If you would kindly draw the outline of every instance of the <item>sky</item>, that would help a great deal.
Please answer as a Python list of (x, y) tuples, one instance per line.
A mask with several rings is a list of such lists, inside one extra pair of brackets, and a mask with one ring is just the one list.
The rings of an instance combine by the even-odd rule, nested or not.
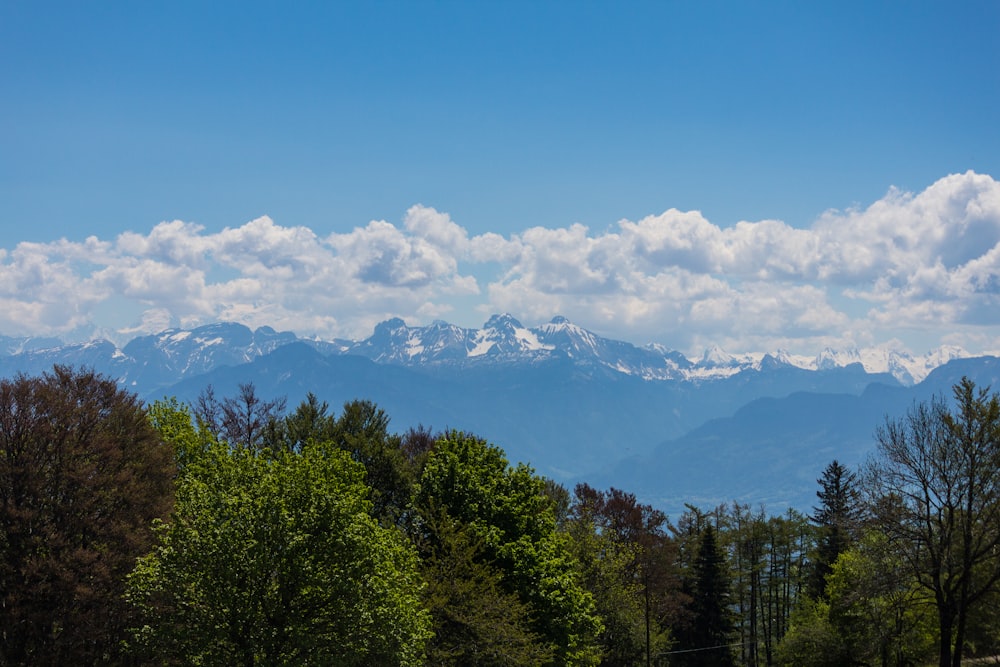
[(321, 2), (6, 2), (0, 9), (0, 335), (127, 340), (135, 335), (225, 320), (328, 338), (364, 338), (378, 321), (397, 316), (416, 326), (440, 319), (471, 328), (504, 311), (531, 327), (560, 314), (602, 335), (639, 343), (656, 342), (693, 355), (714, 344), (733, 352), (815, 353), (825, 348), (888, 346), (918, 354), (948, 344), (979, 354), (1000, 348), (1000, 28), (998, 2)]

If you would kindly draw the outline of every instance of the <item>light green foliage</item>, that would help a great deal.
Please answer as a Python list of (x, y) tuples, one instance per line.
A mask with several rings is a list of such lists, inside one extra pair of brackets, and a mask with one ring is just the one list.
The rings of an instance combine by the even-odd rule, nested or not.
[[(584, 586), (594, 597), (596, 609), (602, 619), (604, 628), (600, 638), (604, 653), (604, 664), (633, 664), (644, 659), (646, 646), (646, 628), (645, 591), (641, 574), (634, 567), (642, 552), (639, 545), (618, 541), (610, 533), (597, 531), (594, 521), (579, 516), (567, 527), (574, 553), (579, 562)], [(668, 634), (657, 624), (651, 623), (651, 649), (654, 654), (666, 650), (670, 644)]]
[(404, 454), (400, 437), (389, 432), (389, 416), (370, 401), (355, 400), (345, 403), (341, 415), (336, 417), (329, 413), (329, 406), (310, 393), (292, 414), (274, 422), (266, 442), (269, 449), (297, 451), (308, 446), (342, 450), (365, 467), (371, 505), (371, 514), (384, 525), (399, 524), (409, 503), (415, 476), (414, 467)]
[(596, 608), (603, 621), (604, 629), (600, 636), (604, 665), (614, 666), (644, 663), (670, 648), (671, 640), (667, 625), (676, 616), (682, 603), (679, 594), (680, 582), (676, 566), (677, 549), (666, 533), (667, 516), (651, 506), (639, 503), (634, 495), (615, 488), (602, 492), (586, 484), (578, 484), (574, 490), (574, 501), (564, 525), (580, 565), (585, 587), (594, 597)]
[(557, 532), (552, 503), (545, 494), (544, 481), (523, 464), (511, 469), (501, 450), (473, 436), (452, 432), (438, 441), (426, 461), (415, 499), (416, 508), (424, 514), (441, 511), (471, 532), (482, 543), (482, 559), (498, 569), (503, 589), (517, 595), (531, 613), (533, 631), (552, 647), (555, 664), (597, 664), (598, 652), (595, 642), (601, 627), (591, 595), (582, 588), (576, 563), (565, 535)]
[(179, 475), (184, 475), (191, 465), (196, 465), (205, 457), (205, 453), (216, 440), (216, 436), (200, 423), (196, 424), (189, 407), (178, 402), (177, 398), (169, 398), (154, 402), (146, 407), (147, 417), (164, 442), (169, 443), (173, 446), (175, 459)]
[(852, 664), (842, 638), (830, 620), (830, 605), (825, 601), (804, 597), (791, 616), (789, 629), (778, 646), (776, 652), (776, 663), (783, 667), (839, 667)]
[(184, 411), (167, 404), (153, 412), (154, 421), (187, 458), (178, 486), (175, 511), (170, 521), (157, 526), (158, 542), (153, 552), (141, 559), (128, 580), (128, 599), (143, 612), (144, 624), (135, 630), (134, 647), (161, 660), (198, 664), (259, 664), (420, 665), (430, 620), (420, 606), (420, 585), (414, 551), (395, 531), (382, 528), (371, 518), (364, 468), (336, 449), (308, 445), (297, 451), (235, 447), (206, 440), (180, 422)]
[(874, 520), (901, 555), (912, 577), (934, 598), (938, 621), (938, 663), (940, 667), (958, 666), (969, 649), (966, 642), (969, 623), (985, 600), (1000, 589), (1000, 397), (964, 378), (953, 389), (955, 404), (951, 411), (941, 397), (916, 405), (902, 420), (888, 420), (877, 432), (878, 451), (866, 468), (866, 483), (871, 495), (870, 510)]
[(854, 658), (880, 662), (885, 665), (905, 665), (933, 654), (935, 623), (933, 600), (917, 583), (905, 567), (901, 557), (891, 549), (891, 544), (882, 532), (870, 531), (853, 547), (842, 553), (834, 564), (828, 580), (826, 593), (830, 601), (830, 618)]

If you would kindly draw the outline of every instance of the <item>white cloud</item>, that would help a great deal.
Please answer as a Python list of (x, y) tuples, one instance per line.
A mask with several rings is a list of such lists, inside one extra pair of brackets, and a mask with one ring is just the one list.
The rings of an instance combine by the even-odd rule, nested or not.
[(306, 335), (363, 337), (381, 320), (396, 315), (415, 323), (450, 316), (469, 326), (492, 312), (509, 311), (531, 324), (560, 313), (603, 333), (638, 342), (652, 339), (686, 351), (713, 342), (744, 350), (766, 351), (782, 347), (809, 353), (824, 344), (923, 339), (993, 345), (1000, 334), (1000, 246), (1000, 182), (972, 172), (947, 176), (917, 194), (893, 190), (866, 208), (824, 212), (810, 228), (796, 229), (774, 219), (719, 227), (698, 212), (670, 210), (595, 232), (580, 224), (554, 228), (534, 227), (506, 236), (494, 232), (472, 236), (446, 213), (416, 204), (405, 212), (399, 225), (379, 220), (322, 238), (306, 227), (284, 227), (266, 216), (213, 234), (188, 221), (161, 222), (147, 233), (127, 232), (110, 241), (91, 237), (82, 242), (24, 243), (0, 250), (0, 333), (54, 335), (107, 326), (98, 320), (109, 305), (127, 301), (140, 320), (118, 326), (124, 335), (170, 325), (190, 326), (222, 319), (293, 330)]

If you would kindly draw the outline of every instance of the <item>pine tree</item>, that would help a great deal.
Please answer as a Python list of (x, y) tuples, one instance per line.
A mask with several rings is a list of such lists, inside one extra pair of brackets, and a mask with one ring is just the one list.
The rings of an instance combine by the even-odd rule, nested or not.
[(817, 492), (820, 503), (810, 518), (818, 526), (819, 532), (817, 550), (814, 560), (814, 568), (809, 583), (809, 595), (816, 599), (825, 599), (826, 580), (837, 558), (851, 545), (858, 519), (859, 503), (856, 475), (834, 459), (824, 470), (821, 477), (817, 480), (821, 487)]
[(709, 524), (703, 530), (697, 556), (693, 564), (693, 580), (691, 588), (690, 621), (680, 636), (673, 662), (690, 667), (727, 667), (735, 665), (730, 645), (732, 640), (733, 626), (730, 608), (730, 584), (725, 556), (717, 540), (714, 528)]

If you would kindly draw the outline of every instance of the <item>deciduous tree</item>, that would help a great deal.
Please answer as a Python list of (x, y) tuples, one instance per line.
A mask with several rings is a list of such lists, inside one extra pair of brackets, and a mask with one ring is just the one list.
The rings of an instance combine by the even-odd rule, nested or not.
[(173, 495), (172, 449), (160, 441), (137, 398), (121, 389), (114, 381), (89, 371), (57, 366), (48, 374), (0, 381), (0, 664), (91, 664), (116, 662), (130, 615), (122, 599), (125, 576), (152, 541), (151, 520), (168, 514)]
[(481, 541), (479, 560), (497, 568), (503, 589), (515, 595), (531, 611), (531, 629), (552, 652), (552, 665), (596, 664), (600, 652), (595, 641), (602, 625), (595, 613), (592, 596), (580, 585), (580, 576), (565, 535), (557, 532), (552, 504), (545, 492), (544, 481), (525, 465), (510, 467), (501, 450), (476, 437), (451, 431), (436, 442), (425, 463), (414, 501), (419, 512), (443, 512)]
[(903, 419), (889, 419), (877, 432), (878, 450), (866, 471), (871, 513), (879, 528), (890, 538), (913, 577), (933, 596), (938, 618), (940, 667), (958, 667), (962, 662), (969, 612), (998, 587), (1000, 569), (1000, 399), (966, 378), (954, 387), (955, 410), (950, 411), (941, 397), (915, 406)]
[(139, 654), (190, 664), (262, 664), (415, 665), (421, 662), (430, 622), (420, 603), (420, 585), (415, 552), (396, 530), (381, 528), (371, 516), (364, 468), (335, 446), (312, 442), (296, 450), (237, 446), (217, 441), (188, 463), (178, 485), (176, 509), (168, 522), (158, 525), (156, 549), (141, 559), (128, 580), (128, 598), (142, 613), (143, 623), (135, 627), (133, 645)]

